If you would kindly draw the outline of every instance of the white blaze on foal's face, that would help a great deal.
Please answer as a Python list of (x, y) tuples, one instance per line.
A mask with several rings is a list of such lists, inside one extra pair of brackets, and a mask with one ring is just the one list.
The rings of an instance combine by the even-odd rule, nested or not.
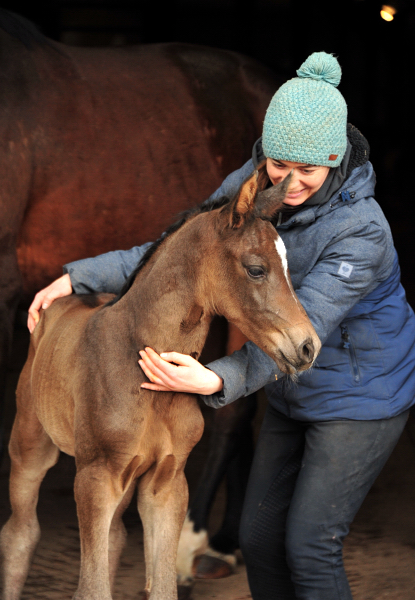
[(280, 236), (274, 241), (277, 252), (281, 259), (284, 271), (284, 274), (288, 283), (290, 284), (290, 282), (288, 278), (288, 266), (286, 254), (286, 249), (283, 241)]
[(274, 241), (277, 252), (281, 260), (284, 272), (285, 277), (291, 291), (297, 303), (297, 299), (293, 289), (291, 280), (288, 274), (288, 265), (285, 245), (281, 237), (280, 236)]

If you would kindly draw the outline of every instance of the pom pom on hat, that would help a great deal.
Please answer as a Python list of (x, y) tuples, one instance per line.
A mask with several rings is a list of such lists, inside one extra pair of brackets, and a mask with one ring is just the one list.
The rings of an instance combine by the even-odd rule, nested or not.
[(321, 166), (335, 167), (340, 165), (347, 147), (347, 106), (341, 93), (336, 89), (341, 80), (341, 68), (336, 58), (324, 52), (311, 54), (297, 72), (298, 77), (290, 80), (280, 87), (272, 99), (265, 116), (262, 141), (265, 157)]
[(297, 71), (297, 75), (304, 78), (308, 77), (317, 80), (322, 80), (335, 86), (336, 88), (339, 84), (341, 79), (341, 69), (337, 59), (333, 56), (324, 52), (316, 52), (309, 56)]

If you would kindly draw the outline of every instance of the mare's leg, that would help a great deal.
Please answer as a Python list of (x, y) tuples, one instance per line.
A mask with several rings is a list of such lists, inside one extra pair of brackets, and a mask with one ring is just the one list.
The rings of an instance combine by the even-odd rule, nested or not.
[(214, 412), (211, 436), (209, 442), (209, 450), (193, 501), (192, 500), (179, 543), (177, 571), (179, 584), (189, 583), (192, 578), (193, 564), (194, 559), (205, 552), (209, 543), (207, 529), (210, 511), (218, 488), (225, 474), (227, 474), (227, 504), (224, 519), (220, 529), (210, 542), (211, 550), (197, 562), (197, 578), (216, 578), (230, 575), (236, 562), (234, 553), (239, 544), (238, 537), (239, 525), (244, 495), (253, 456), (253, 435), (252, 422), (256, 409), (256, 397), (254, 394)]
[(252, 423), (248, 420), (241, 423), (241, 430), (245, 432), (239, 439), (237, 443), (238, 450), (236, 454), (230, 462), (226, 472), (226, 491), (227, 495), (225, 512), (222, 524), (220, 528), (210, 540), (210, 545), (212, 550), (224, 555), (225, 559), (229, 556), (235, 558), (235, 551), (239, 546), (239, 527), (247, 484), (254, 453), (254, 444)]
[(4, 450), (3, 445), (3, 418), (7, 372), (7, 366), (12, 345), (13, 327), (17, 305), (20, 298), (22, 285), (22, 279), (18, 269), (16, 255), (14, 247), (7, 247), (14, 244), (15, 240), (10, 239), (10, 214), (2, 215), (3, 209), (0, 205), (0, 459)]
[(187, 507), (188, 497), (188, 489), (183, 470), (184, 464), (180, 458), (181, 465), (175, 455), (169, 455), (139, 479), (138, 490), (138, 507), (144, 530), (144, 544), (146, 568), (146, 593), (151, 600), (177, 600), (176, 563), (177, 546), (180, 533)]
[[(219, 578), (231, 574), (236, 563), (235, 549), (239, 547), (238, 534), (242, 505), (253, 456), (253, 431), (252, 422), (255, 415), (257, 402), (254, 394), (240, 401), (214, 411), (211, 437), (209, 441), (209, 450), (194, 498), (191, 503), (179, 543), (177, 571), (179, 583), (190, 584), (193, 577), (194, 560), (196, 557), (196, 578)], [(227, 480), (227, 504), (223, 522), (220, 529), (209, 542), (207, 530), (210, 511), (218, 488), (226, 472)], [(230, 354), (241, 347), (248, 339), (232, 324), (227, 322), (227, 333), (226, 354)]]
[(9, 447), (11, 462), (10, 485), (10, 499), (12, 511), (12, 515), (3, 528), (0, 537), (0, 544), (3, 557), (3, 600), (17, 600), (20, 596), (30, 565), (33, 554), (40, 536), (40, 530), (36, 512), (39, 488), (47, 470), (57, 462), (59, 455), (59, 451), (44, 430), (37, 418), (34, 410), (30, 403), (30, 393), (25, 393), (29, 390), (28, 367), (24, 368), (19, 382), (18, 393), (18, 410), (13, 427)]

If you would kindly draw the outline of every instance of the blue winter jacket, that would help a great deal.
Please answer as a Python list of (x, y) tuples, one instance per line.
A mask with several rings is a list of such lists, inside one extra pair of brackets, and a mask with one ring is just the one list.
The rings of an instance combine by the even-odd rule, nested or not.
[[(302, 373), (296, 384), (280, 372), (276, 364), (252, 342), (248, 342), (241, 350), (207, 365), (223, 379), (224, 387), (221, 393), (202, 397), (206, 404), (216, 407), (223, 406), (264, 386), (270, 403), (283, 414), (302, 421), (345, 419), (363, 420), (389, 418), (406, 410), (415, 403), (415, 317), (405, 298), (405, 293), (400, 283), (400, 269), (389, 226), (380, 207), (374, 199), (375, 177), (371, 163), (367, 162), (356, 168), (330, 200), (320, 205), (305, 207), (276, 228), (285, 243), (290, 272), (294, 288), (323, 344), (321, 352), (312, 370)], [(97, 291), (118, 292), (148, 246), (144, 245), (127, 251), (114, 252), (66, 265), (64, 270), (70, 274), (73, 288), (78, 293)], [(242, 182), (255, 168), (251, 159), (240, 169), (229, 176), (213, 196), (233, 196)]]

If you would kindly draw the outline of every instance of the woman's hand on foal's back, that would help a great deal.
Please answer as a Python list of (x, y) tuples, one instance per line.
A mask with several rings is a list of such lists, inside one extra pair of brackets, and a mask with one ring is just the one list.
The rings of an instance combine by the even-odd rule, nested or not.
[(212, 371), (206, 368), (200, 363), (190, 356), (174, 352), (163, 353), (159, 355), (149, 347), (140, 352), (141, 360), (138, 361), (141, 367), (151, 383), (145, 382), (140, 387), (157, 391), (168, 391), (192, 393), (208, 395), (218, 392), (223, 388), (223, 380)]
[(65, 274), (37, 293), (28, 311), (28, 320), (27, 325), (31, 334), (39, 320), (39, 312), (40, 308), (46, 309), (58, 298), (67, 296), (72, 293), (72, 287), (70, 278), (68, 274)]

